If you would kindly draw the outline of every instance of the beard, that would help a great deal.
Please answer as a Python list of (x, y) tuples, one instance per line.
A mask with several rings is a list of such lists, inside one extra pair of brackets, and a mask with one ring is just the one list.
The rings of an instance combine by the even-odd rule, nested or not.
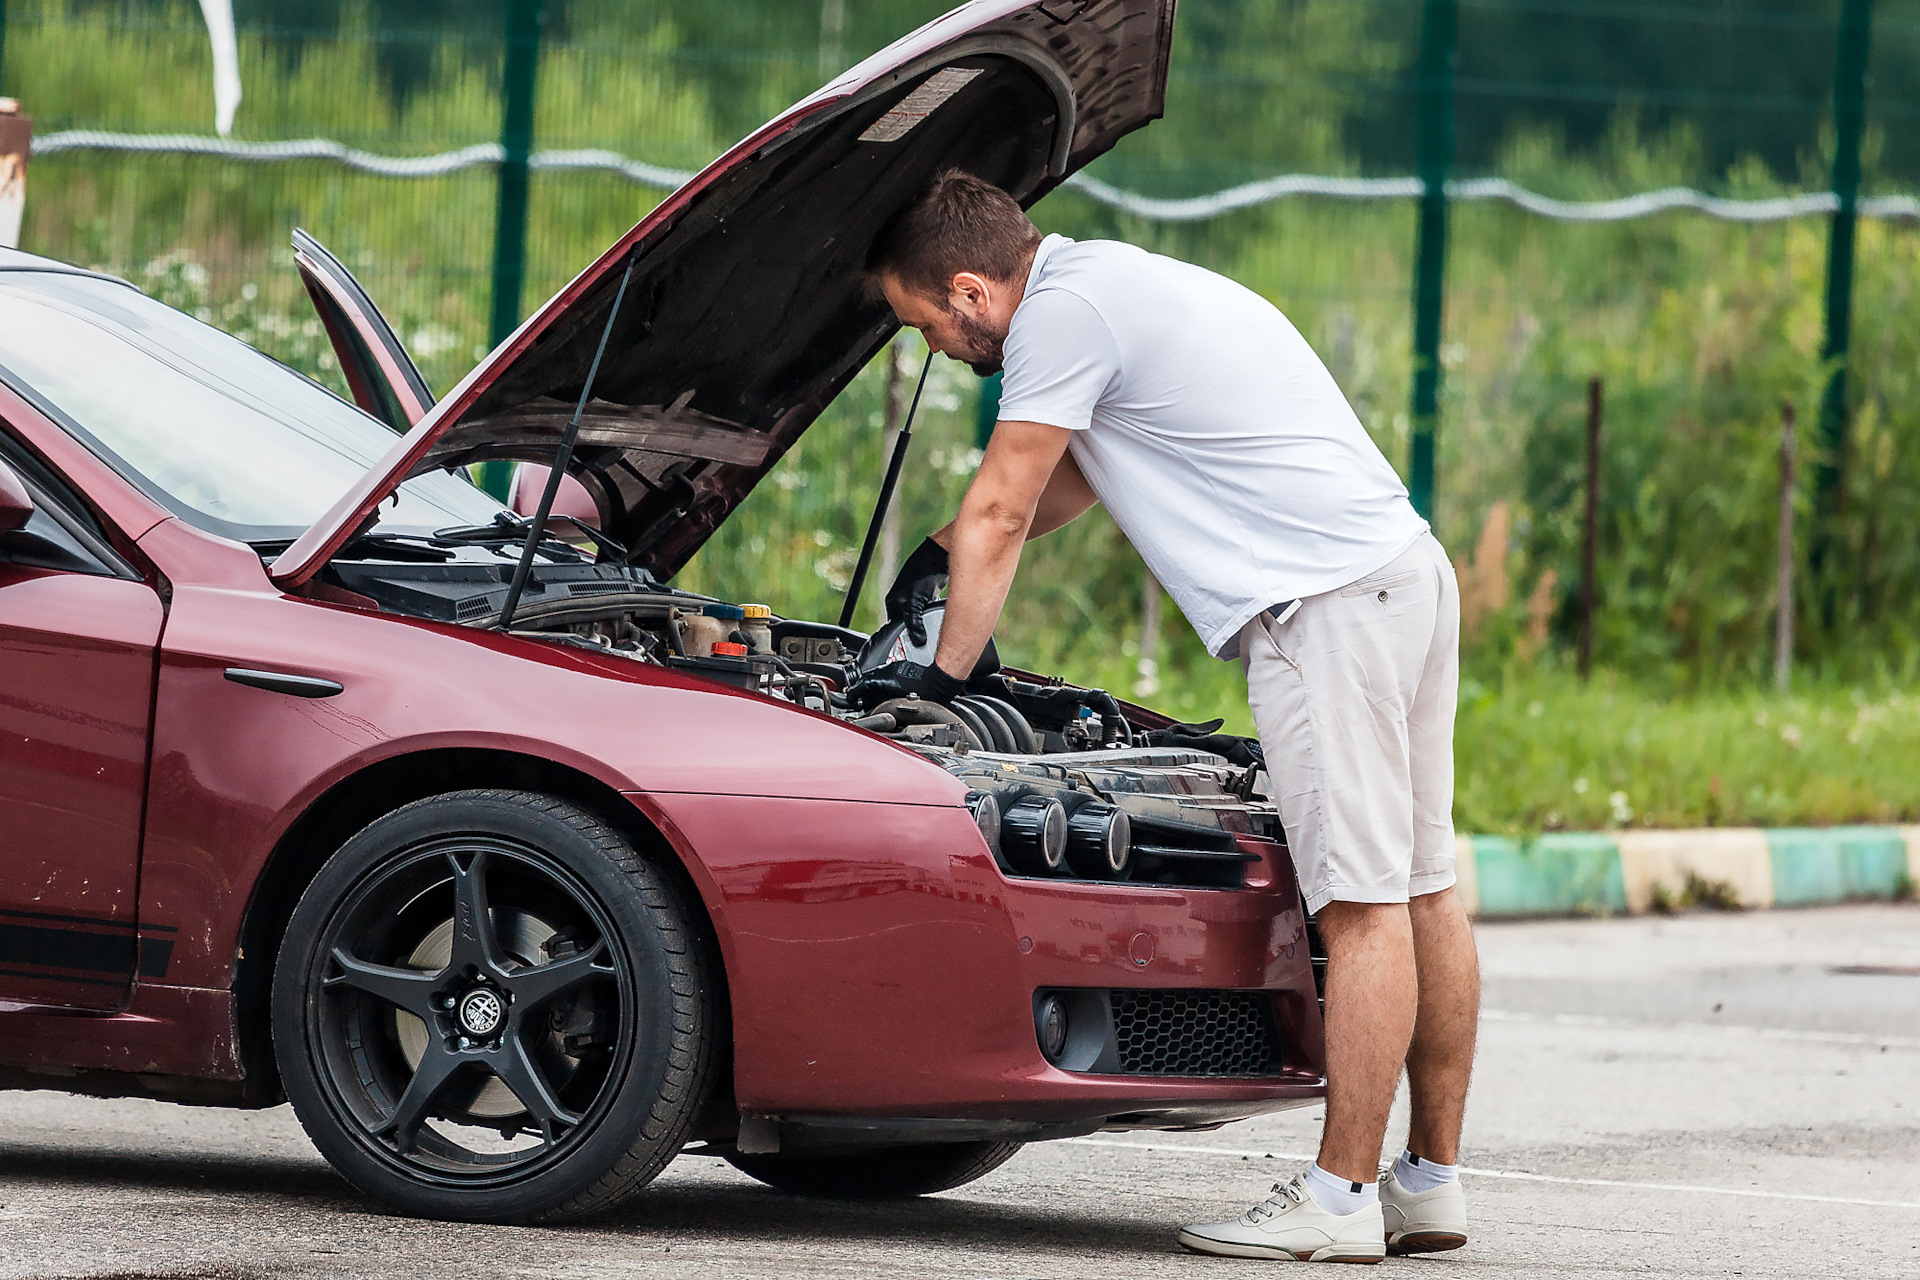
[(976, 375), (985, 378), (1000, 372), (1003, 368), (1005, 331), (998, 332), (986, 321), (961, 314), (958, 318), (959, 332), (969, 349), (965, 362)]

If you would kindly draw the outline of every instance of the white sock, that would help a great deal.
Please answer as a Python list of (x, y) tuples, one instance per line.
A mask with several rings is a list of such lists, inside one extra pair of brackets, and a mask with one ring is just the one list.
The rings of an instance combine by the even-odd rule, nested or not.
[(1458, 1181), (1458, 1165), (1444, 1165), (1425, 1160), (1407, 1150), (1397, 1160), (1393, 1170), (1393, 1175), (1397, 1183), (1408, 1192), (1419, 1194), (1438, 1186)]
[(1325, 1211), (1340, 1216), (1348, 1216), (1378, 1201), (1378, 1185), (1375, 1181), (1355, 1182), (1329, 1174), (1316, 1163), (1310, 1167), (1305, 1176), (1306, 1183), (1316, 1203)]

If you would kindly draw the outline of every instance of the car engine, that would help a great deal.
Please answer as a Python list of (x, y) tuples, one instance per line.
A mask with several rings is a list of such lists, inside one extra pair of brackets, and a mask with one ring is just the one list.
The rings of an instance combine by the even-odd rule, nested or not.
[[(962, 695), (945, 705), (906, 697), (863, 708), (845, 693), (865, 671), (904, 657), (929, 662), (938, 640), (941, 605), (927, 610), (927, 641), (916, 646), (897, 623), (869, 635), (830, 624), (777, 617), (766, 605), (722, 601), (662, 585), (643, 569), (603, 560), (559, 543), (549, 543), (521, 598), (509, 633), (692, 674), (822, 713), (915, 749), (970, 785), (969, 806), (1003, 869), (1014, 875), (1237, 888), (1252, 856), (1239, 848), (1238, 835), (1282, 838), (1256, 748), (1212, 732), (1218, 725), (1184, 726), (1097, 689), (1001, 667), (991, 643)], [(369, 535), (349, 544), (324, 572), (322, 591), (395, 613), (474, 627), (497, 628), (511, 578), (514, 548), (453, 540), (451, 544)]]

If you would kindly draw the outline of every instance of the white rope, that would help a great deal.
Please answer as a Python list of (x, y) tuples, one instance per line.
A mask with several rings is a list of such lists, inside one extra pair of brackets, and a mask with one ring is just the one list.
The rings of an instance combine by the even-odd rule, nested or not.
[[(209, 155), (250, 162), (328, 160), (377, 176), (404, 178), (433, 177), (504, 161), (504, 149), (496, 143), (482, 143), (430, 156), (404, 157), (378, 155), (324, 139), (254, 142), (185, 134), (135, 134), (71, 129), (33, 139), (34, 155), (86, 150)], [(1503, 200), (1536, 215), (1565, 221), (1604, 222), (1634, 219), (1672, 210), (1692, 210), (1722, 220), (1756, 223), (1827, 214), (1838, 208), (1838, 199), (1831, 191), (1753, 200), (1721, 199), (1690, 188), (1670, 188), (1601, 201), (1565, 201), (1531, 192), (1503, 178), (1449, 181), (1447, 195), (1454, 201)], [(1418, 177), (1367, 178), (1290, 174), (1241, 185), (1203, 196), (1179, 199), (1148, 198), (1083, 174), (1075, 174), (1065, 184), (1101, 203), (1156, 222), (1200, 221), (1291, 196), (1322, 196), (1347, 199), (1418, 198), (1426, 186)], [(555, 171), (599, 170), (617, 173), (637, 184), (672, 190), (692, 177), (692, 172), (654, 165), (602, 149), (536, 151), (529, 158), (530, 168)], [(1856, 207), (1862, 217), (1920, 219), (1920, 197), (1897, 195), (1861, 199)]]

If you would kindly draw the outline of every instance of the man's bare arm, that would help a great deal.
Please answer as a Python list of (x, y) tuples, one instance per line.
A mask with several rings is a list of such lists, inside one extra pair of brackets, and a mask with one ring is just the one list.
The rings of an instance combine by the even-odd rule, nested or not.
[(1059, 459), (1040, 498), (1027, 534), (1028, 541), (1043, 536), (1069, 524), (1097, 503), (1097, 496), (1085, 479), (1070, 449)]
[[(1029, 541), (1052, 532), (1072, 522), (1099, 502), (1069, 450), (1062, 454), (1042, 493), (1026, 535)], [(950, 551), (954, 521), (928, 536), (931, 540)]]
[(1064, 428), (1038, 423), (1001, 421), (996, 426), (981, 465), (953, 522), (934, 537), (948, 548), (950, 560), (948, 598), (935, 662), (947, 674), (965, 679), (994, 631), (1017, 567), (1023, 541), (1038, 533), (1036, 515), (1050, 492), (1049, 517), (1063, 525), (1091, 505), (1092, 495), (1076, 465), (1056, 489), (1072, 432)]

